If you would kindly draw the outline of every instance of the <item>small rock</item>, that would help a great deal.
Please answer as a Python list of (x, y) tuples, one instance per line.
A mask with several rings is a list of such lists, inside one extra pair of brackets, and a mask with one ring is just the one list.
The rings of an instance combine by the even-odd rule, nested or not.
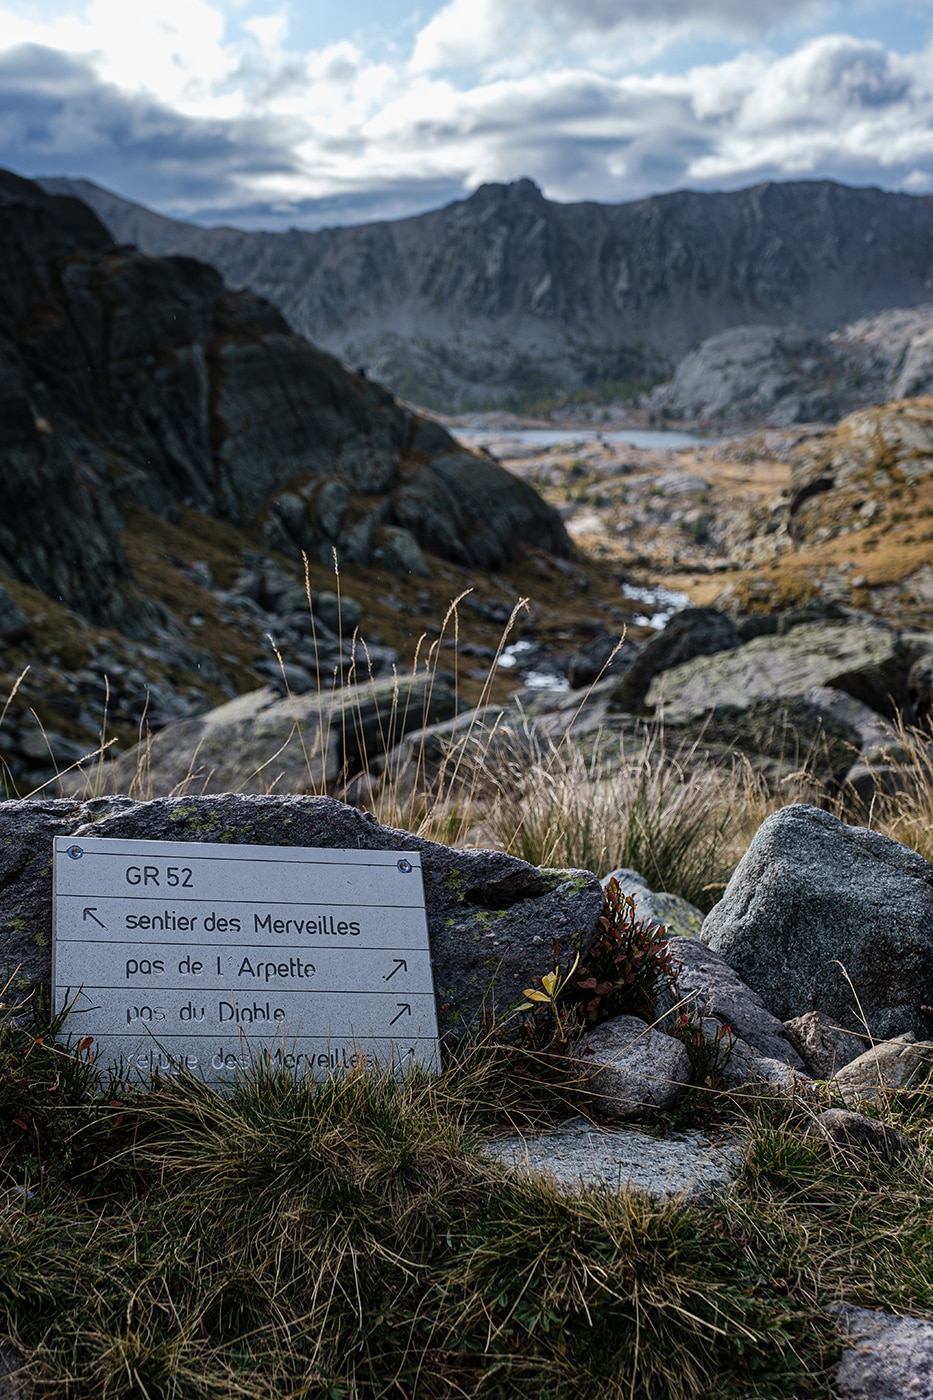
[(830, 1307), (846, 1345), (835, 1379), (834, 1392), (839, 1400), (933, 1400), (933, 1322), (921, 1319), (893, 1316), (882, 1311), (865, 1309), (839, 1303)]
[(875, 1045), (836, 1072), (830, 1082), (832, 1086), (838, 1088), (847, 1104), (863, 1100), (874, 1103), (891, 1091), (908, 1087), (921, 1080), (933, 1070), (933, 1043), (918, 1042), (910, 1032)]
[(423, 578), (430, 578), (430, 571), (420, 546), (415, 537), (409, 530), (394, 526), (380, 526), (374, 532), (373, 560), (391, 572), (403, 575), (412, 575)]
[[(766, 1084), (785, 1093), (791, 1093), (810, 1086), (812, 1082), (806, 1074), (782, 1060), (762, 1054), (753, 1046), (739, 1036), (732, 1038), (728, 1056), (719, 1071), (722, 1088), (730, 1089), (757, 1082)], [(709, 1045), (708, 1031), (709, 1018), (704, 1018), (704, 1030)]]
[(783, 1025), (768, 1009), (758, 994), (744, 982), (724, 958), (695, 939), (676, 936), (669, 940), (673, 957), (681, 965), (676, 980), (678, 997), (689, 997), (695, 1013), (716, 1018), (727, 1025), (758, 1054), (797, 1071), (803, 1071), (803, 1062), (786, 1035)]
[(685, 1047), (676, 1039), (652, 1028), (639, 1018), (632, 1016), (618, 1016), (598, 1026), (584, 1036), (575, 1053), (580, 1069), (591, 1079), (598, 1109), (616, 1117), (628, 1119), (642, 1117), (653, 1109), (671, 1107), (691, 1084), (691, 1064)]
[(858, 1112), (831, 1107), (816, 1115), (805, 1129), (805, 1135), (818, 1135), (841, 1146), (863, 1147), (888, 1157), (900, 1156), (910, 1148), (909, 1140), (900, 1132)]
[(325, 591), (313, 596), (313, 611), (315, 618), (319, 618), (332, 632), (343, 635), (347, 640), (361, 621), (363, 611), (362, 606), (357, 600), (348, 595), (340, 595)]
[(571, 689), (578, 689), (591, 685), (607, 674), (615, 674), (630, 667), (637, 653), (630, 644), (620, 644), (619, 636), (601, 628), (593, 637), (567, 656), (564, 662), (564, 671)]
[(704, 918), (702, 912), (682, 897), (674, 894), (652, 891), (638, 872), (625, 868), (620, 868), (605, 876), (601, 882), (605, 889), (611, 879), (616, 878), (624, 894), (632, 894), (635, 899), (637, 917), (644, 921), (663, 926), (668, 934), (698, 939)]
[(21, 640), (30, 634), (30, 625), (25, 615), (12, 598), (7, 589), (0, 585), (0, 641), (11, 643)]
[(864, 1044), (857, 1036), (835, 1025), (832, 1018), (819, 1011), (813, 1011), (784, 1022), (784, 1029), (791, 1043), (801, 1056), (809, 1072), (817, 1078), (828, 1079), (839, 1069), (857, 1058), (863, 1052)]

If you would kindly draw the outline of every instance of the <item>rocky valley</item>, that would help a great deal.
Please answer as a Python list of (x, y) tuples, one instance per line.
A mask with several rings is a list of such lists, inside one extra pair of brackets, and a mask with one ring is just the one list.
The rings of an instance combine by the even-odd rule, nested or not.
[[(420, 853), (437, 1020), (447, 1060), (502, 1007), (517, 1036), (480, 1084), (485, 1114), (450, 1176), (457, 1193), (483, 1160), (478, 1217), (488, 1216), (491, 1180), (540, 1196), (530, 1253), (585, 1182), (625, 1211), (625, 1270), (637, 1220), (704, 1221), (700, 1295), (732, 1229), (737, 1243), (721, 1267), (740, 1291), (735, 1334), (747, 1340), (753, 1292), (785, 1323), (791, 1304), (821, 1341), (820, 1373), (850, 1400), (883, 1400), (927, 1382), (933, 1350), (925, 1260), (891, 1267), (891, 1285), (855, 1277), (850, 1256), (878, 1247), (880, 1209), (891, 1210), (891, 1236), (929, 1243), (929, 1117), (933, 747), (933, 425), (927, 309), (883, 309), (884, 296), (919, 297), (922, 258), (905, 255), (899, 281), (837, 297), (853, 320), (840, 330), (827, 309), (839, 244), (801, 275), (793, 307), (756, 253), (755, 296), (774, 321), (718, 330), (641, 411), (703, 425), (711, 435), (623, 439), (619, 405), (597, 406), (587, 426), (461, 415), (439, 423), (303, 338), (278, 307), (185, 253), (119, 245), (86, 203), (0, 172), (0, 690), (0, 769), (9, 801), (0, 804), (0, 952), (15, 998), (49, 990), (53, 939), (49, 841), (101, 838), (264, 844)], [(10, 1217), (31, 1221), (51, 1202), (58, 1250), (63, 1212), (57, 1187), (28, 1192), (34, 1120), (8, 1096)], [(27, 1301), (0, 1341), (0, 1394), (48, 1355), (60, 1318), (39, 1335)], [(23, 1018), (13, 1003), (14, 1088), (58, 1046)], [(88, 1239), (108, 1245), (131, 1219), (135, 1300), (142, 1235), (128, 1209), (101, 1216), (96, 1177)], [(779, 322), (810, 295), (815, 321), (805, 332)], [(404, 1158), (430, 1161), (430, 1198), (436, 1194), (437, 1137)], [(749, 1271), (755, 1259), (773, 1260), (774, 1297)], [(247, 1128), (233, 1127), (230, 1155), (209, 1160), (243, 1163)], [(350, 1119), (320, 1157), (328, 1183)], [(554, 351), (564, 374), (581, 370), (569, 338)], [(545, 203), (520, 185), (507, 196), (520, 209)], [(538, 1074), (510, 1099), (518, 1061)], [(353, 1128), (382, 1122), (383, 1109), (354, 1112)], [(122, 1125), (126, 1083), (105, 1110)], [(359, 1206), (339, 1200), (341, 1239)], [(283, 1130), (276, 1128), (269, 1159), (281, 1171)], [(482, 1283), (485, 1351), (493, 1289)], [(61, 1121), (60, 1074), (45, 1088)], [(268, 957), (265, 984), (292, 967)], [(464, 221), (501, 198), (487, 189)], [(304, 1140), (295, 1180), (310, 1175)]]
[[(766, 427), (672, 448), (632, 446), (594, 428), (544, 447), (491, 430), (476, 440), (468, 417), (439, 425), (296, 335), (275, 308), (251, 292), (231, 292), (213, 269), (184, 255), (150, 256), (114, 241), (86, 205), (7, 175), (2, 188), (5, 479), (0, 548), (5, 709), (0, 734), (8, 790), (86, 790), (89, 783), (155, 792), (245, 790), (373, 792), (407, 732), (439, 725), (438, 739), (501, 724), (549, 743), (569, 731), (643, 736), (662, 714), (669, 738), (726, 764), (743, 753), (770, 782), (783, 780), (822, 735), (818, 781), (870, 797), (870, 767), (896, 752), (893, 722), (929, 712), (933, 624), (933, 404), (916, 396), (853, 412), (836, 426)], [(890, 384), (925, 333), (924, 311), (883, 313), (851, 334), (874, 392)], [(357, 683), (352, 724), (342, 692)]]
[(442, 426), (400, 405), (388, 392), (297, 337), (274, 308), (251, 293), (230, 293), (215, 270), (185, 257), (151, 258), (115, 243), (87, 206), (6, 174), (0, 183), (0, 350), (3, 470), (0, 480), (0, 627), (6, 707), (0, 738), (7, 782), (22, 791), (41, 785), (107, 739), (129, 740), (266, 684), (299, 693), (341, 683), (354, 666), (375, 677), (408, 674), (420, 642), (443, 662), (441, 631), (451, 600), (463, 593), (459, 690), (478, 695), (516, 601), (534, 593), (536, 601), (519, 623), (553, 653), (599, 616), (618, 629), (630, 614), (610, 573), (569, 557), (572, 547), (559, 515), (534, 489), (484, 455), (463, 449)]

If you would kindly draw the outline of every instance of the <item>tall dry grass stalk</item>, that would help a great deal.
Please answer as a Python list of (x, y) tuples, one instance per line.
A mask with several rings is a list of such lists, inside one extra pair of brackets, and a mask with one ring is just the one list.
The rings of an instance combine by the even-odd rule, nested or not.
[(482, 828), (491, 843), (535, 864), (593, 869), (602, 875), (621, 867), (637, 870), (652, 888), (677, 893), (705, 911), (715, 903), (763, 817), (801, 794), (773, 793), (747, 762), (736, 761), (726, 768), (705, 762), (698, 744), (667, 747), (662, 727), (647, 728), (638, 742), (607, 733), (586, 753), (570, 737), (538, 754), (530, 763), (515, 762), (486, 776), (494, 791), (482, 819)]
[(876, 793), (867, 809), (863, 806), (859, 815), (866, 825), (912, 848), (933, 864), (933, 734), (930, 730), (907, 725), (899, 715), (895, 724), (896, 740), (889, 755), (878, 764), (867, 764), (874, 770)]

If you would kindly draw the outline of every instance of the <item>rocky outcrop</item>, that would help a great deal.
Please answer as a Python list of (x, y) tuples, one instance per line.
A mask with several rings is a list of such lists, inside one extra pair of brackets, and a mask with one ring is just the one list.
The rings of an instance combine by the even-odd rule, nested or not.
[(216, 709), (166, 727), (121, 757), (106, 774), (111, 789), (149, 796), (267, 791), (282, 793), (322, 792), (353, 777), (411, 730), (448, 719), (456, 712), (456, 697), (441, 677), (419, 676), (309, 689), (307, 693), (279, 698), (270, 687), (243, 695)]
[[(758, 324), (732, 328), (708, 339), (680, 360), (670, 385), (652, 394), (650, 401), (655, 411), (663, 410), (677, 418), (704, 424), (751, 422), (775, 425), (833, 420), (840, 415), (839, 397), (844, 391), (845, 365), (828, 338), (799, 329)], [(865, 401), (850, 390), (856, 404)]]
[(691, 660), (660, 673), (651, 684), (646, 702), (673, 718), (701, 715), (720, 705), (745, 709), (754, 702), (803, 695), (817, 687), (829, 687), (846, 692), (878, 713), (891, 716), (905, 698), (910, 656), (896, 632), (880, 623), (854, 622), (812, 623), (798, 626), (783, 636), (757, 636), (737, 650)]
[(0, 173), (0, 445), (0, 564), (10, 575), (62, 599), (94, 622), (107, 622), (139, 635), (170, 623), (167, 612), (134, 590), (132, 572), (120, 535), (128, 508), (140, 508), (173, 520), (183, 505), (230, 523), (259, 528), (266, 544), (291, 553), (369, 562), (375, 550), (426, 549), (467, 567), (488, 570), (504, 567), (522, 541), (561, 553), (570, 545), (559, 518), (533, 491), (490, 460), (459, 448), (445, 430), (402, 407), (379, 385), (346, 369), (293, 332), (278, 311), (254, 294), (230, 292), (215, 269), (186, 257), (152, 258), (113, 243), (100, 221), (77, 200), (47, 195), (31, 182)]
[(580, 871), (542, 870), (501, 852), (457, 850), (379, 824), (372, 816), (327, 797), (227, 796), (137, 803), (123, 797), (86, 803), (64, 801), (0, 803), (0, 974), (15, 974), (17, 991), (49, 986), (51, 966), (52, 891), (51, 846), (53, 836), (75, 834), (86, 840), (109, 837), (131, 840), (223, 841), (246, 844), (365, 850), (400, 850), (421, 852), (428, 927), (440, 1027), (450, 1037), (481, 1028), (484, 1012), (504, 1013), (520, 1001), (530, 978), (552, 963), (555, 953), (569, 964), (579, 947), (585, 954), (603, 906), (602, 888), (594, 875)]
[(703, 341), (680, 361), (670, 383), (653, 390), (648, 400), (654, 412), (711, 426), (741, 424), (784, 426), (799, 423), (833, 422), (866, 404), (933, 393), (933, 304), (894, 309), (854, 322), (828, 334), (816, 334), (811, 328), (746, 325), (731, 328)]
[(875, 832), (848, 826), (818, 808), (800, 805), (782, 809), (764, 821), (731, 879), (722, 899), (706, 918), (700, 937), (756, 991), (772, 1013), (784, 1021), (817, 1009), (832, 1018), (837, 1026), (881, 1039), (909, 1032), (927, 1040), (933, 1031), (928, 991), (933, 982), (933, 868), (915, 852)]
[(686, 608), (674, 614), (662, 630), (648, 640), (610, 689), (610, 703), (613, 708), (632, 712), (643, 708), (652, 682), (661, 672), (668, 671), (693, 659), (733, 650), (740, 646), (740, 639), (732, 619), (713, 608)]
[[(463, 401), (516, 402), (575, 389), (640, 380), (671, 367), (699, 342), (735, 326), (803, 327), (825, 331), (890, 307), (908, 307), (929, 300), (929, 253), (933, 200), (821, 182), (771, 183), (733, 193), (676, 192), (622, 205), (554, 204), (527, 179), (508, 185), (483, 185), (467, 199), (414, 218), (355, 227), (274, 234), (198, 228), (159, 217), (84, 181), (45, 181), (47, 188), (81, 194), (117, 236), (154, 253), (186, 253), (210, 261), (237, 287), (250, 287), (276, 304), (294, 328), (354, 364), (364, 363), (406, 397), (452, 407)], [(791, 329), (785, 358), (794, 355)]]

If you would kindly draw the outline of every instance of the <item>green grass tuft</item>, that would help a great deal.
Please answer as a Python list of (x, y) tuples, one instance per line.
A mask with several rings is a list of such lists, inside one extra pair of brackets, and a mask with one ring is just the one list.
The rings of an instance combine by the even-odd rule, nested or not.
[(707, 1202), (656, 1202), (644, 1195), (593, 1188), (564, 1194), (546, 1178), (514, 1174), (479, 1151), (484, 1134), (506, 1123), (538, 1126), (560, 1108), (586, 1109), (586, 1091), (548, 1057), (525, 1053), (499, 1038), (463, 1049), (438, 1076), (415, 1070), (403, 1078), (362, 1068), (318, 1082), (260, 1068), (228, 1097), (184, 1075), (119, 1097), (113, 1084), (95, 1082), (88, 1054), (8, 1022), (0, 1032), (0, 1335), (27, 1357), (36, 1395), (88, 1400), (165, 1400), (420, 1397), (615, 1397), (630, 1400), (823, 1396), (839, 1347), (824, 1307), (836, 1299), (933, 1316), (933, 1233), (929, 1213), (933, 1111), (927, 1090), (894, 1097), (883, 1110), (912, 1140), (915, 1151), (895, 1163), (834, 1147), (803, 1135), (812, 1108), (789, 1099), (716, 1097), (720, 1119), (748, 1141), (746, 1162), (733, 1189)]

